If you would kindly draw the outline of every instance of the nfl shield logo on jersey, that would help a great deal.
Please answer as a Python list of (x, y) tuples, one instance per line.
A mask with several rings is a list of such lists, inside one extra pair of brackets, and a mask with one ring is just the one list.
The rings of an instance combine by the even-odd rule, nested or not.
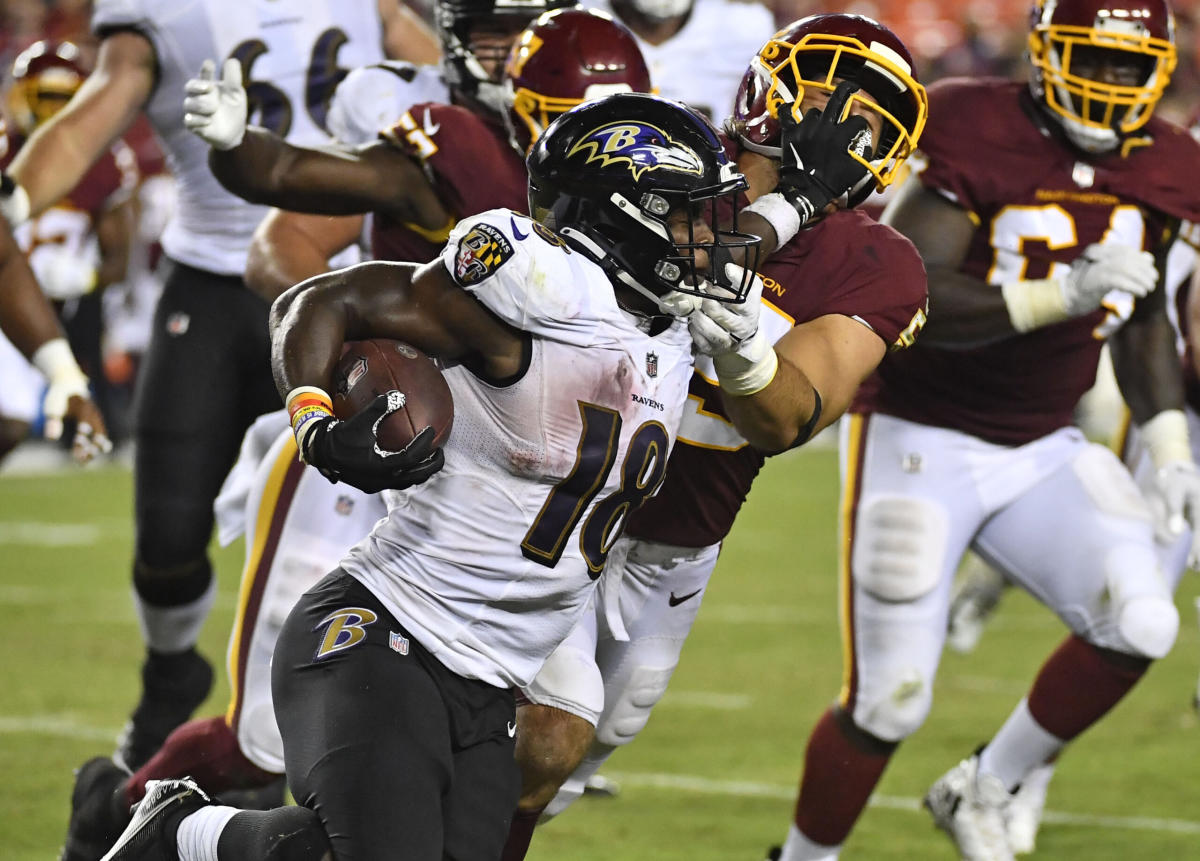
[(410, 642), (407, 638), (395, 632), (389, 631), (389, 647), (398, 654), (405, 655), (409, 655)]
[(656, 353), (648, 352), (646, 355), (646, 375), (651, 378), (657, 377), (658, 369), (658, 357)]

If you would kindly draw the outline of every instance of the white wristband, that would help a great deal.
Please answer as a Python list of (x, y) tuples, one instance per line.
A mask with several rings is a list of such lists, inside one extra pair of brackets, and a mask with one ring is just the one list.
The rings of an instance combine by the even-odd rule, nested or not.
[(729, 394), (742, 397), (752, 395), (766, 388), (773, 380), (777, 373), (779, 364), (776, 351), (759, 330), (739, 346), (737, 351), (718, 355), (712, 358), (721, 389)]
[(8, 222), (11, 227), (16, 227), (28, 220), (31, 209), (31, 202), (27, 192), (20, 184), (15, 184), (10, 194), (0, 197), (0, 215)]
[(66, 339), (58, 336), (42, 344), (34, 353), (30, 360), (32, 365), (51, 382), (76, 382), (82, 380), (86, 386), (86, 376), (79, 367)]
[(1019, 332), (1027, 332), (1046, 325), (1063, 321), (1070, 316), (1064, 301), (1061, 284), (1053, 279), (1015, 281), (1002, 285), (1001, 291), (1014, 329)]
[(1156, 469), (1160, 469), (1172, 462), (1192, 463), (1193, 459), (1191, 452), (1188, 433), (1187, 419), (1183, 411), (1178, 409), (1169, 409), (1160, 412), (1140, 426), (1139, 430), (1148, 452)]
[(768, 222), (776, 234), (776, 248), (782, 248), (794, 237), (801, 227), (800, 215), (791, 203), (780, 193), (774, 192), (761, 196), (740, 211), (744, 213), (755, 213)]

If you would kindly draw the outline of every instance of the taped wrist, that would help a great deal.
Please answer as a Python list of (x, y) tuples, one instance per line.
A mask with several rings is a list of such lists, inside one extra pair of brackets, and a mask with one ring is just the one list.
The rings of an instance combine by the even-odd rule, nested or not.
[(1067, 319), (1070, 315), (1067, 309), (1060, 282), (1054, 279), (1040, 279), (1017, 281), (1002, 285), (1001, 291), (1014, 329), (1019, 332), (1026, 332)]
[(755, 213), (769, 223), (776, 235), (776, 248), (782, 248), (796, 235), (803, 223), (800, 214), (788, 199), (778, 192), (774, 192), (760, 196), (752, 203), (742, 209), (742, 213)]
[(61, 336), (43, 343), (34, 353), (30, 361), (47, 379), (52, 384), (64, 384), (81, 383), (86, 391), (87, 378), (78, 365), (66, 339)]
[(1160, 469), (1171, 463), (1193, 463), (1188, 433), (1187, 420), (1183, 410), (1171, 409), (1162, 411), (1140, 426), (1139, 430), (1155, 468)]
[(288, 395), (286, 401), (291, 426), (298, 445), (300, 459), (307, 462), (307, 442), (319, 419), (334, 416), (331, 398), (325, 391), (316, 387), (302, 386), (293, 389)]
[(772, 382), (778, 371), (778, 358), (773, 347), (759, 330), (741, 343), (735, 351), (714, 356), (713, 362), (721, 389), (729, 394), (742, 397), (752, 395), (764, 389)]

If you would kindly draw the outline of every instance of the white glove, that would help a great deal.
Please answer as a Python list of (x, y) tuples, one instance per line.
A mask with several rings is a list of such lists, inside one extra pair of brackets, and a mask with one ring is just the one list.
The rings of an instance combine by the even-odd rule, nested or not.
[(45, 295), (52, 300), (65, 301), (77, 298), (93, 291), (97, 285), (98, 275), (97, 269), (89, 255), (71, 251), (64, 247), (47, 245), (36, 248), (30, 259), (30, 265)]
[[(705, 298), (689, 317), (689, 329), (696, 352), (712, 357), (720, 386), (725, 391), (736, 396), (748, 396), (759, 392), (771, 383), (778, 369), (778, 358), (772, 345), (759, 330), (759, 316), (761, 308), (762, 279), (755, 274), (752, 286), (743, 304), (729, 304)], [(726, 272), (731, 281), (739, 282), (745, 273), (741, 267), (729, 262), (726, 266)]]
[(1157, 470), (1150, 485), (1146, 490), (1146, 497), (1154, 517), (1156, 539), (1160, 544), (1171, 545), (1190, 527), (1192, 531), (1192, 540), (1188, 558), (1189, 565), (1195, 567), (1200, 560), (1200, 531), (1197, 527), (1197, 522), (1200, 517), (1200, 471), (1194, 463), (1183, 461), (1176, 461), (1167, 464)]
[(1121, 290), (1140, 298), (1152, 293), (1158, 282), (1158, 272), (1152, 254), (1128, 246), (1111, 244), (1092, 244), (1071, 264), (1069, 273), (1060, 283), (1064, 308), (1069, 318), (1088, 313), (1099, 308), (1103, 297), (1112, 290)]
[(215, 64), (213, 60), (204, 60), (198, 77), (187, 81), (184, 105), (184, 125), (211, 146), (220, 150), (229, 150), (239, 145), (244, 137), (247, 124), (248, 100), (242, 81), (242, 71), (240, 62), (232, 58), (225, 61), (220, 81), (214, 80)]
[[(700, 299), (699, 306), (688, 315), (689, 327), (696, 351), (709, 357), (738, 352), (758, 331), (763, 283), (761, 278), (755, 274), (752, 286), (745, 301), (740, 304), (731, 304), (708, 298)], [(726, 263), (726, 274), (732, 282), (739, 283), (744, 276), (744, 269), (736, 264)], [(710, 284), (708, 291), (714, 294), (723, 289)]]

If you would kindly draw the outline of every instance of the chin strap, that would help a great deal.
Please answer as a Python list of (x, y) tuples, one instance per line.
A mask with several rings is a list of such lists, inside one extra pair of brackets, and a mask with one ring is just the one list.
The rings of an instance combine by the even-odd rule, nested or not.
[[(566, 227), (557, 232), (578, 250), (601, 267), (609, 279), (633, 290), (653, 303), (655, 307), (663, 308), (660, 302), (661, 297), (643, 286), (629, 273), (619, 265), (601, 246), (588, 236), (575, 228)], [(625, 309), (644, 318), (652, 316), (636, 311)]]

